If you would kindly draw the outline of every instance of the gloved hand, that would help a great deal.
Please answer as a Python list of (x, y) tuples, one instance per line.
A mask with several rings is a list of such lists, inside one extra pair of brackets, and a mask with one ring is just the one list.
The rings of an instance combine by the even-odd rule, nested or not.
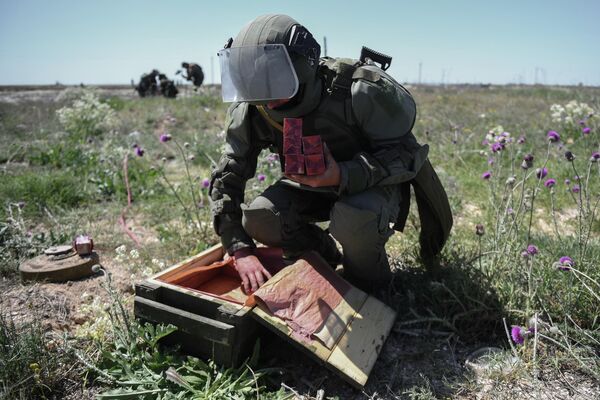
[(324, 173), (320, 175), (309, 176), (305, 175), (287, 174), (284, 176), (296, 182), (313, 187), (335, 186), (339, 186), (341, 179), (341, 172), (338, 163), (336, 162), (326, 144), (323, 144), (326, 169)]
[(250, 294), (254, 292), (268, 280), (273, 276), (266, 270), (262, 264), (253, 253), (251, 247), (238, 250), (234, 253), (235, 261), (234, 265), (242, 280), (243, 289), (246, 294)]

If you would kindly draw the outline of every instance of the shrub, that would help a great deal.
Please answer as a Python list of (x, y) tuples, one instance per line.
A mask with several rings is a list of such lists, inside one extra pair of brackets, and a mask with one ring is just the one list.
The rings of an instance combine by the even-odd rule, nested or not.
[(80, 178), (68, 172), (52, 173), (28, 172), (20, 175), (0, 175), (0, 203), (3, 207), (2, 214), (6, 213), (4, 207), (11, 203), (18, 203), (22, 204), (24, 214), (41, 216), (45, 214), (46, 210), (74, 208), (80, 205), (87, 199)]
[(48, 339), (38, 321), (29, 322), (19, 326), (5, 311), (0, 303), (0, 398), (46, 398), (51, 392), (55, 395), (63, 391), (64, 381), (71, 378), (67, 375), (73, 375), (73, 361), (69, 353), (61, 350), (56, 342)]
[(87, 91), (78, 99), (74, 101), (71, 107), (64, 107), (58, 110), (57, 113), (59, 120), (67, 132), (79, 139), (84, 139), (90, 136), (97, 136), (112, 129), (116, 124), (116, 114), (109, 104), (103, 103), (94, 92)]

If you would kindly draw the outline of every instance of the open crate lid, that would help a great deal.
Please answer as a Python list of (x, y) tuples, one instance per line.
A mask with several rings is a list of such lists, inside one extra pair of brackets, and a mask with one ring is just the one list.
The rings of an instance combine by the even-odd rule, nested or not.
[[(316, 361), (322, 364), (356, 388), (363, 388), (396, 319), (396, 313), (382, 302), (344, 281), (332, 271), (333, 276), (326, 272), (327, 279), (341, 281), (345, 288), (341, 293), (341, 299), (331, 311), (318, 330), (313, 333), (310, 338), (302, 337), (288, 325), (286, 321), (274, 315), (262, 301), (254, 301), (250, 297), (250, 307), (232, 303), (241, 309), (251, 309), (250, 313), (254, 319)], [(288, 283), (295, 283), (304, 276), (304, 271), (298, 268), (295, 274), (291, 265), (275, 274), (262, 288), (287, 279)], [(198, 268), (198, 260), (202, 259), (202, 265), (207, 266), (222, 259), (224, 253), (221, 246), (216, 246), (195, 257), (194, 264)], [(171, 268), (154, 277), (164, 282), (169, 276), (180, 275), (183, 271)], [(223, 301), (223, 296), (217, 296), (214, 300)], [(200, 296), (210, 294), (199, 291)], [(190, 266), (189, 259), (186, 265)]]

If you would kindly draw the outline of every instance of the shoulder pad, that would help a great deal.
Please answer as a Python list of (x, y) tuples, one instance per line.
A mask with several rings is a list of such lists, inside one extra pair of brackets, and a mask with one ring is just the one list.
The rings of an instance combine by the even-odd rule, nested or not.
[(381, 78), (381, 74), (377, 71), (375, 69), (371, 69), (364, 67), (366, 66), (357, 67), (352, 76), (352, 80), (363, 79), (372, 82), (376, 82)]
[(351, 95), (352, 111), (359, 126), (371, 138), (377, 140), (393, 139), (406, 134), (412, 130), (416, 117), (416, 104), (409, 92), (386, 73), (377, 67), (373, 66), (364, 66), (357, 69), (356, 73), (363, 71), (353, 82), (351, 88)]

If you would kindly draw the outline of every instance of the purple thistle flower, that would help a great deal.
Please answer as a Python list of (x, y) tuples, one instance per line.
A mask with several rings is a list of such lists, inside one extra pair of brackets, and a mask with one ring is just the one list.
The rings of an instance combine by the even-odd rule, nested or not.
[(592, 162), (595, 162), (599, 160), (600, 158), (600, 153), (598, 152), (593, 152), (590, 158), (591, 163)]
[(560, 141), (560, 135), (555, 131), (548, 131), (547, 136), (548, 140), (551, 142), (556, 142)]
[(488, 165), (493, 165), (495, 161), (493, 157), (489, 157), (491, 158), (488, 158)]
[(210, 179), (206, 178), (205, 177), (202, 181), (202, 188), (208, 188), (210, 185)]
[(586, 122), (585, 120), (580, 120), (579, 123), (580, 124), (578, 125), (585, 126)]
[(579, 193), (580, 191), (580, 186), (576, 184), (574, 185), (573, 186), (571, 190), (574, 193)]
[(487, 146), (489, 144), (489, 140), (488, 139), (484, 139), (483, 141), (482, 139), (482, 144), (483, 146)]
[(568, 178), (564, 180), (565, 185), (570, 185), (571, 182)]
[(493, 153), (499, 152), (503, 150), (505, 147), (506, 146), (502, 143), (500, 143), (496, 142), (491, 145), (491, 149)]
[(522, 135), (522, 137), (521, 135), (517, 141), (518, 144), (523, 144), (527, 141), (526, 140), (525, 136)]
[(135, 148), (135, 152), (137, 156), (141, 157), (143, 156), (145, 152), (144, 151), (141, 147), (137, 146)]
[(567, 160), (568, 161), (573, 161), (575, 159), (575, 155), (570, 151), (566, 151), (565, 153), (565, 157)]
[(580, 177), (577, 175), (576, 175), (572, 178), (576, 181), (580, 181)]
[(536, 175), (538, 179), (541, 179), (546, 177), (548, 172), (547, 168), (545, 167), (541, 168), (537, 168), (536, 171)]
[(527, 250), (523, 250), (521, 253), (521, 257), (525, 258), (526, 260), (529, 256), (529, 252), (528, 254)]
[(523, 157), (523, 161), (521, 165), (522, 168), (526, 170), (527, 169), (531, 168), (533, 165), (534, 156), (532, 154), (528, 154)]
[(525, 339), (522, 333), (522, 331), (525, 329), (519, 326), (512, 326), (511, 333), (512, 340), (517, 344), (523, 344)]
[(490, 179), (492, 174), (491, 173), (490, 171), (487, 171), (483, 173), (481, 177), (482, 179), (486, 180)]
[(548, 188), (551, 188), (555, 186), (556, 182), (556, 180), (552, 178), (550, 178), (544, 182), (544, 186)]
[(261, 182), (265, 181), (266, 177), (264, 174), (258, 174), (257, 178), (259, 182)]
[(267, 156), (267, 161), (272, 162), (279, 160), (279, 155), (275, 153), (272, 153)]
[(17, 204), (17, 205), (19, 209), (23, 209), (25, 207), (26, 203), (25, 201), (19, 201)]
[(512, 207), (508, 207), (506, 211), (508, 215), (510, 215), (514, 214), (514, 211)]
[(527, 246), (527, 248), (526, 252), (530, 255), (534, 255), (538, 254), (539, 250), (538, 249), (535, 245), (531, 244)]
[(557, 266), (558, 268), (559, 269), (563, 271), (569, 271), (574, 264), (573, 260), (568, 256), (564, 256), (559, 259)]
[(160, 135), (160, 142), (164, 142), (163, 143), (170, 141), (172, 138), (170, 134), (166, 133)]
[(586, 127), (582, 129), (583, 134), (587, 134), (586, 135), (590, 133), (591, 132), (591, 128), (590, 127)]

